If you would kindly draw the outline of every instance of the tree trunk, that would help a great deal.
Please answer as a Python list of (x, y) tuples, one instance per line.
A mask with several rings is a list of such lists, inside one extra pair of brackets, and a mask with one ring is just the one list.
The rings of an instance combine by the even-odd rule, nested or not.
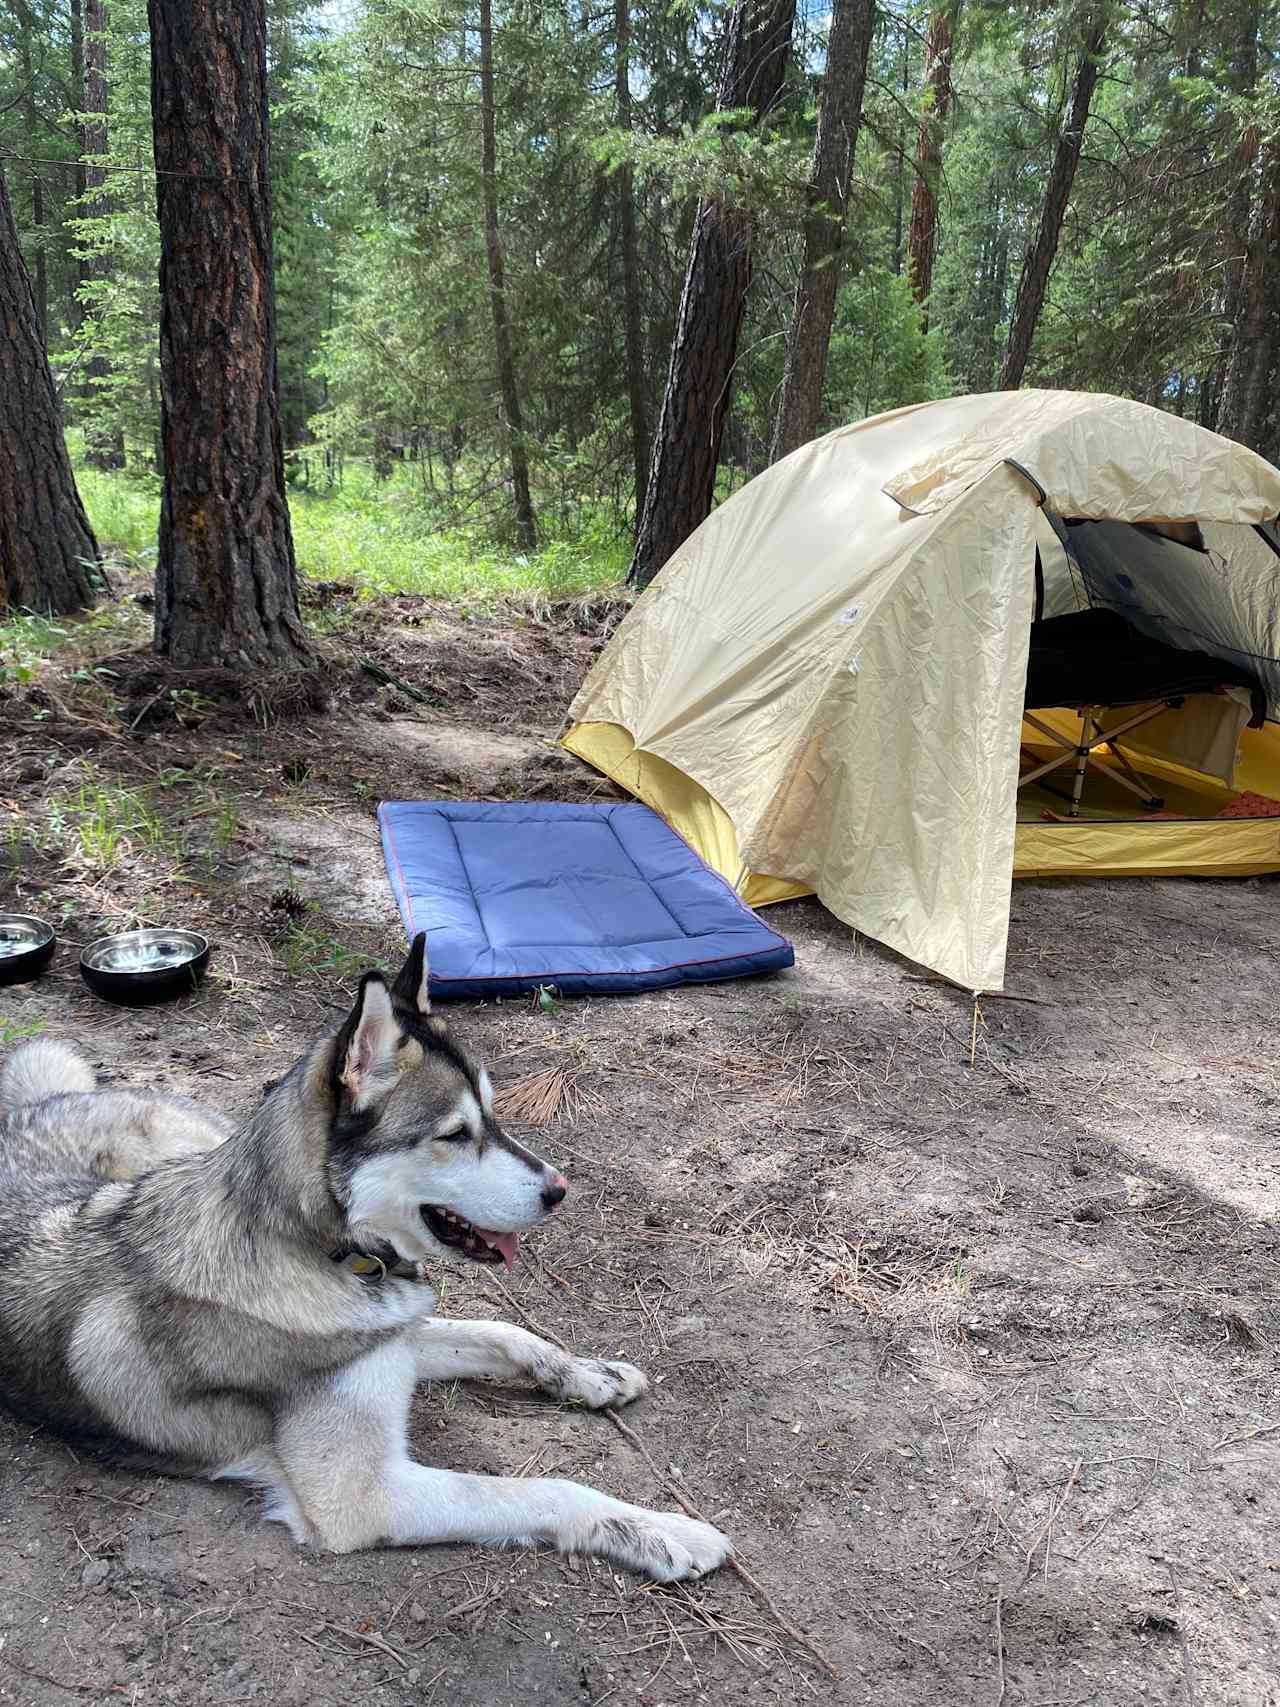
[(999, 332), (1005, 315), (1010, 271), (1010, 227), (1000, 190), (997, 184), (994, 196), (994, 213), (998, 224), (993, 246), (993, 261), (990, 309), (988, 352), (983, 381), (983, 387), (992, 385), (999, 373), (1002, 355)]
[[(698, 204), (662, 409), (654, 440), (643, 513), (629, 575), (631, 583), (645, 587), (673, 553), (710, 513), (740, 330), (751, 277), (752, 222), (747, 214), (709, 199)], [(759, 0), (759, 9), (748, 15), (748, 0), (737, 0), (728, 22), (724, 68), (716, 105), (720, 111), (747, 109), (761, 123), (780, 97), (784, 85), (796, 0)]]
[(152, 60), (152, 104), (161, 250), (161, 413), (165, 471), (156, 584), (156, 646), (175, 662), (245, 668), (308, 665), (312, 657), (300, 619), (278, 410), (263, 0), (149, 0)]
[(954, 49), (954, 14), (945, 6), (931, 16), (925, 43), (925, 74), (931, 98), (918, 126), (909, 241), (909, 276), (914, 297), (921, 309), (921, 329), (928, 330), (928, 305), (937, 245), (938, 205), (937, 196), (941, 170), (943, 136), (952, 96), (951, 72)]
[[(73, 100), (82, 107), (85, 84), (85, 72), (82, 7), (81, 0), (70, 0), (71, 91)], [(79, 257), (76, 262), (73, 274), (68, 322), (73, 331), (78, 331), (84, 317), (84, 306), (78, 288), (86, 281), (87, 261)], [(83, 208), (86, 189), (86, 177), (83, 162), (84, 148), (82, 135), (74, 175), (74, 183), (77, 208)]]
[[(635, 525), (639, 529), (649, 463), (651, 429), (645, 383), (645, 366), (633, 166), (627, 161), (617, 175), (622, 261), (625, 355), (634, 477)], [(630, 83), (630, 25), (629, 0), (615, 0), (615, 81), (619, 128), (630, 134), (632, 122)]]
[(45, 352), (29, 278), (23, 261), (4, 176), (0, 171), (0, 613), (21, 609), (68, 613), (93, 603), (93, 580), (100, 561), (97, 544), (79, 497), (66, 449), (56, 395)]
[(904, 20), (902, 26), (901, 81), (901, 101), (898, 105), (895, 154), (896, 159), (893, 260), (894, 276), (900, 276), (903, 270), (906, 138), (905, 112), (910, 88), (910, 28)]
[(43, 185), (38, 168), (33, 167), (31, 182), (35, 269), (34, 298), (41, 335), (47, 346), (49, 325), (49, 302), (47, 248), (47, 233), (45, 223)]
[(493, 64), (492, 0), (480, 0), (480, 59), (482, 119), (482, 172), (486, 244), (497, 369), (509, 450), (515, 514), (516, 539), (524, 549), (534, 550), (537, 542), (536, 520), (530, 491), (529, 468), (506, 303), (503, 254), (499, 230), (496, 163), (496, 107)]
[(1018, 389), (1024, 374), (1056, 254), (1080, 154), (1091, 101), (1098, 78), (1105, 37), (1105, 21), (1099, 19), (1090, 24), (1072, 88), (1067, 122), (1056, 148), (1035, 237), (1027, 250), (1017, 291), (999, 389)]
[[(1228, 329), (1213, 375), (1206, 424), (1216, 430), (1219, 426), (1233, 350), (1234, 331), (1240, 321), (1245, 283), (1246, 258), (1259, 146), (1259, 130), (1252, 117), (1244, 126), (1235, 152), (1234, 169), (1225, 208), (1222, 318)], [(1258, 77), (1259, 6), (1251, 0), (1244, 0), (1238, 14), (1228, 87), (1252, 110)]]
[(802, 255), (788, 339), (785, 368), (771, 454), (774, 462), (814, 437), (818, 428), (833, 317), (840, 280), (840, 260), (846, 225), (849, 184), (860, 125), (869, 52), (875, 23), (875, 0), (834, 0), (826, 65), (802, 238)]
[[(86, 161), (104, 159), (108, 149), (107, 19), (104, 0), (83, 0), (84, 37), (82, 50), (84, 75), (82, 103), (81, 154)], [(85, 369), (89, 408), (85, 431), (87, 463), (98, 469), (121, 469), (125, 462), (123, 438), (118, 428), (94, 418), (94, 405), (100, 403), (110, 378), (110, 363), (99, 351), (91, 356)], [(84, 215), (94, 219), (106, 219), (111, 211), (106, 172), (101, 164), (84, 165)], [(100, 236), (94, 236), (94, 250), (80, 262), (82, 283), (90, 288), (110, 282), (113, 263), (109, 248)], [(100, 301), (91, 316), (90, 336), (94, 334), (103, 309)]]
[(1238, 304), (1216, 429), (1260, 452), (1269, 438), (1268, 429), (1273, 397), (1272, 378), (1280, 351), (1276, 346), (1276, 300), (1280, 287), (1280, 149), (1270, 140), (1260, 151), (1238, 298)]
[(45, 227), (43, 185), (38, 164), (40, 152), (35, 95), (35, 71), (32, 56), (32, 36), (35, 26), (31, 13), (23, 6), (14, 10), (19, 24), (19, 73), (22, 83), (21, 101), (24, 123), (25, 142), (30, 174), (33, 271), (32, 282), (33, 298), (41, 338), (47, 349), (48, 333), (47, 235)]

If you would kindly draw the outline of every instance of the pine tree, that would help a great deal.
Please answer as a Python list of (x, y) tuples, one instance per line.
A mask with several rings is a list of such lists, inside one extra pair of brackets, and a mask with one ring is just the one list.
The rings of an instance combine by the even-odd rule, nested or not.
[(515, 533), (520, 546), (529, 551), (537, 544), (536, 522), (531, 495), (528, 458), (507, 306), (497, 195), (496, 136), (497, 115), (493, 65), (492, 0), (480, 0), (480, 61), (482, 129), (482, 177), (484, 224), (497, 372), (508, 445), (515, 516)]
[(186, 0), (150, 0), (152, 95), (161, 251), (161, 350), (165, 486), (161, 510), (156, 602), (156, 647), (175, 662), (247, 669), (308, 664), (312, 656), (299, 617), (294, 555), (285, 490), (277, 386), (263, 0), (206, 0), (194, 13)]
[(924, 47), (927, 103), (918, 126), (908, 250), (908, 268), (913, 294), (921, 308), (922, 326), (928, 330), (928, 308), (937, 246), (939, 181), (941, 171), (943, 135), (952, 99), (952, 68), (955, 45), (955, 11), (951, 0), (931, 14)]
[(840, 280), (841, 251), (844, 239), (850, 179), (861, 121), (868, 59), (875, 22), (875, 0), (834, 0), (826, 65), (803, 234), (803, 252), (788, 337), (786, 362), (771, 454), (775, 461), (815, 436), (821, 410), (830, 338)]
[[(80, 140), (83, 163), (81, 170), (84, 217), (92, 221), (109, 222), (111, 211), (105, 166), (109, 153), (108, 128), (108, 42), (105, 0), (83, 0), (81, 54), (83, 86)], [(125, 466), (124, 435), (117, 420), (95, 408), (96, 399), (110, 387), (110, 363), (100, 348), (94, 350), (87, 364), (86, 459), (91, 466), (106, 470)], [(112, 266), (111, 248), (102, 243), (82, 258), (81, 274), (83, 295), (89, 299), (110, 289)]]
[(1066, 122), (1056, 148), (1035, 233), (1024, 258), (1000, 381), (1001, 390), (1017, 389), (1021, 384), (1044, 301), (1080, 156), (1106, 36), (1106, 20), (1098, 16), (1088, 24), (1073, 83)]
[[(638, 531), (648, 468), (652, 432), (644, 376), (643, 312), (637, 231), (634, 168), (631, 160), (624, 160), (617, 172), (617, 185), (623, 294), (626, 374), (636, 514), (634, 523)], [(618, 127), (629, 136), (632, 130), (631, 63), (631, 28), (629, 0), (615, 0), (615, 85)]]
[(29, 277), (23, 262), (4, 175), (0, 170), (0, 611), (23, 609), (67, 614), (91, 604), (99, 551), (79, 497), (66, 450), (61, 419)]
[[(657, 426), (643, 512), (628, 579), (643, 588), (710, 512), (741, 327), (751, 278), (752, 221), (749, 213), (712, 198), (701, 201), (696, 214), (663, 407)], [(728, 21), (723, 73), (717, 102), (720, 111), (746, 111), (756, 125), (764, 123), (780, 98), (786, 74), (796, 0), (738, 0)]]

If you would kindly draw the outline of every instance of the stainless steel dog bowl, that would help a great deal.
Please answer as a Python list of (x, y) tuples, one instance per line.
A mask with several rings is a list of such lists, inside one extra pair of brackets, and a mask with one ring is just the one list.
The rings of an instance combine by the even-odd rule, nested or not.
[(56, 948), (56, 937), (52, 927), (46, 922), (32, 916), (0, 912), (0, 986), (34, 980), (49, 966)]
[(138, 1006), (169, 1000), (196, 990), (203, 977), (210, 959), (210, 943), (199, 933), (183, 929), (144, 929), (98, 939), (83, 950), (80, 960), (81, 975), (88, 987), (103, 999), (121, 1004)]

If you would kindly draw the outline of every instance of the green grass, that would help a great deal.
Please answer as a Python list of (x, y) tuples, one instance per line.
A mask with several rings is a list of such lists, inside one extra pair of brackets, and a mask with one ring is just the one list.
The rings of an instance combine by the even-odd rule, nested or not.
[(40, 663), (58, 649), (67, 638), (69, 630), (55, 619), (34, 613), (23, 612), (0, 623), (0, 685), (23, 685), (34, 679)]
[(14, 847), (24, 843), (45, 853), (59, 855), (65, 864), (98, 881), (127, 866), (142, 880), (149, 874), (161, 880), (215, 871), (239, 832), (239, 810), (236, 802), (221, 791), (214, 774), (174, 770), (161, 773), (154, 781), (134, 785), (81, 759), (73, 785), (50, 792), (26, 820), (12, 824), (7, 835)]
[(352, 979), (369, 968), (371, 961), (358, 951), (349, 950), (319, 927), (290, 920), (274, 941), (274, 952), (291, 977), (324, 977), (334, 973), (341, 979)]
[(180, 837), (160, 814), (145, 793), (101, 776), (86, 762), (84, 781), (75, 793), (49, 799), (43, 845), (58, 849), (96, 876), (105, 876), (118, 868), (125, 860), (140, 854), (175, 862), (180, 854)]
[[(128, 626), (113, 609), (105, 607), (86, 615), (59, 619), (32, 612), (21, 612), (0, 621), (0, 686), (22, 687), (34, 681), (43, 661), (57, 654), (90, 658), (108, 640), (122, 636)], [(105, 691), (105, 683), (98, 680), (104, 673), (87, 663), (71, 677), (82, 685), (95, 683)]]
[(0, 1019), (0, 1046), (7, 1046), (22, 1040), (40, 1035), (45, 1029), (44, 1022), (38, 1020), (27, 1022), (21, 1022)]
[[(591, 592), (621, 581), (626, 571), (630, 545), (604, 518), (588, 514), (572, 536), (550, 538), (538, 552), (522, 553), (502, 548), (468, 530), (435, 528), (406, 476), (377, 488), (358, 466), (347, 475), (343, 488), (327, 496), (295, 488), (289, 495), (296, 554), (302, 574), (309, 579), (351, 581), (366, 595), (410, 593), (465, 603), (507, 597), (561, 598)], [(102, 545), (148, 564), (154, 561), (160, 501), (160, 483), (153, 477), (124, 473), (106, 473), (80, 466), (76, 475), (87, 512)]]
[(154, 563), (160, 506), (160, 486), (157, 480), (124, 472), (106, 472), (79, 465), (75, 472), (80, 494), (99, 542), (104, 548), (133, 557), (145, 563)]

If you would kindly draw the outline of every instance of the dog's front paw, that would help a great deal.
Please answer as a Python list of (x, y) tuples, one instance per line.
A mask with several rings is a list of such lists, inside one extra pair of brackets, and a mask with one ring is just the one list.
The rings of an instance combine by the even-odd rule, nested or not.
[(560, 1383), (560, 1396), (566, 1401), (580, 1404), (591, 1409), (616, 1408), (633, 1402), (648, 1390), (649, 1381), (641, 1370), (625, 1362), (593, 1359), (573, 1359), (564, 1371)]
[(717, 1569), (731, 1556), (732, 1548), (728, 1538), (711, 1525), (675, 1512), (653, 1512), (637, 1510), (630, 1518), (609, 1520), (603, 1525), (602, 1550), (622, 1564), (659, 1582), (673, 1582), (699, 1578)]

